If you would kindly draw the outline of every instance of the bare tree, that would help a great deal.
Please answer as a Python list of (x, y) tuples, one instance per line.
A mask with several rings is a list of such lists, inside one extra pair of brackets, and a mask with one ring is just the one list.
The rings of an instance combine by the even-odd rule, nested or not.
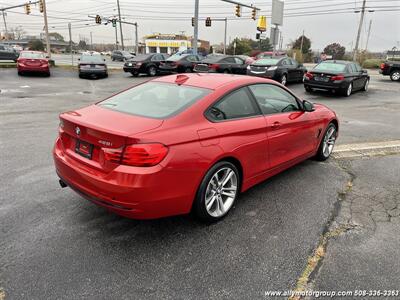
[(23, 37), (26, 33), (22, 26), (15, 26), (17, 27), (13, 27), (8, 30), (10, 34), (11, 35), (12, 35), (15, 40), (19, 40), (23, 38)]

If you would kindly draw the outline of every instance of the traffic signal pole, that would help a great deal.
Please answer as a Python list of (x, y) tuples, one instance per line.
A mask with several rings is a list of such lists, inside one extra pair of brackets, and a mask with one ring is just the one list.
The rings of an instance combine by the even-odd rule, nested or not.
[(194, 19), (194, 34), (193, 43), (192, 48), (193, 46), (193, 53), (196, 55), (198, 53), (198, 49), (197, 45), (198, 41), (198, 31), (199, 13), (199, 0), (195, 0), (195, 4)]
[(5, 29), (5, 33), (8, 40), (8, 32), (6, 20), (5, 15), (4, 9), (2, 12), (4, 24)]
[(48, 58), (51, 58), (51, 53), (49, 37), (48, 26), (47, 13), (46, 2), (45, 0), (41, 0), (43, 1), (43, 12), (45, 29), (46, 41), (46, 46), (47, 54)]
[(118, 13), (118, 17), (120, 28), (120, 32), (121, 44), (122, 50), (124, 50), (124, 46), (123, 33), (122, 27), (121, 16), (120, 7), (119, 0), (117, 0)]

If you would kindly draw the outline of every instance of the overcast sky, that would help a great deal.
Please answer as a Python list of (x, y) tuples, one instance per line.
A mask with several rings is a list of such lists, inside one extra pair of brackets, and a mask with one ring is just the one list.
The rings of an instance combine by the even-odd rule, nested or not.
[[(284, 23), (281, 29), (283, 33), (284, 45), (301, 35), (304, 29), (306, 37), (311, 38), (313, 50), (321, 50), (328, 44), (332, 42), (338, 42), (350, 50), (355, 41), (361, 13), (354, 13), (354, 9), (360, 9), (363, 0), (286, 0)], [(46, 0), (49, 18), (50, 31), (56, 31), (64, 35), (68, 39), (68, 22), (72, 23), (73, 40), (78, 41), (80, 35), (89, 38), (92, 31), (93, 43), (115, 43), (115, 31), (111, 25), (95, 25), (94, 20), (87, 18), (89, 14), (109, 17), (117, 14), (116, 6), (116, 0)], [(179, 33), (183, 31), (190, 36), (194, 33), (191, 24), (194, 8), (194, 0), (173, 1), (169, 0), (120, 0), (121, 14), (126, 21), (139, 22), (139, 39), (144, 35), (157, 32), (164, 33)], [(367, 8), (376, 12), (367, 12), (362, 32), (361, 48), (365, 47), (368, 28), (371, 19), (372, 23), (369, 45), (369, 49), (373, 51), (380, 51), (390, 49), (394, 46), (400, 47), (400, 0), (367, 0)], [(251, 9), (243, 9), (242, 18), (234, 17), (235, 8), (233, 4), (223, 2), (219, 0), (200, 0), (200, 18), (228, 18), (228, 40), (237, 37), (247, 37), (254, 38), (256, 31), (256, 22), (250, 19)], [(32, 35), (39, 34), (43, 27), (43, 19), (36, 6), (32, 5), (32, 14), (28, 16), (24, 14), (24, 8), (13, 9), (7, 13), (6, 19), (9, 27), (22, 25), (27, 33)], [(213, 22), (211, 27), (205, 27), (203, 20), (199, 27), (199, 37), (215, 43), (222, 42), (224, 30), (223, 22)], [(238, 0), (239, 2), (260, 7), (262, 15), (267, 15), (270, 22), (271, 4), (272, 0)], [(124, 25), (123, 29), (125, 44), (133, 45), (134, 26)], [(25, 3), (25, 0), (0, 0), (0, 7)], [(4, 25), (1, 21), (0, 30), (4, 31)]]

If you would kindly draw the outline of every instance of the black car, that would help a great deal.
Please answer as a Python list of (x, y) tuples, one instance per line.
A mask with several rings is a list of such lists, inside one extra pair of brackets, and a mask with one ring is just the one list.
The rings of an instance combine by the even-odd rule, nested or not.
[(142, 73), (148, 74), (150, 76), (156, 76), (159, 71), (159, 67), (161, 62), (163, 62), (167, 59), (168, 55), (160, 53), (152, 53), (150, 54), (142, 54), (135, 57), (129, 60), (124, 64), (123, 69), (126, 72), (130, 72), (133, 76), (137, 76)]
[(0, 60), (12, 60), (15, 62), (16, 62), (19, 56), (18, 52), (13, 49), (13, 48), (6, 45), (0, 44)]
[(293, 59), (288, 57), (265, 57), (257, 60), (251, 64), (247, 68), (247, 74), (253, 76), (263, 77), (275, 80), (285, 85), (289, 82), (302, 82), (304, 75), (307, 71), (307, 70), (304, 66)]
[(307, 92), (312, 92), (314, 89), (331, 91), (349, 97), (353, 91), (360, 90), (367, 91), (370, 78), (367, 71), (362, 69), (359, 64), (351, 61), (329, 60), (320, 63), (313, 68), (310, 72), (307, 72), (304, 78), (304, 87)]
[(193, 72), (194, 66), (201, 61), (201, 59), (198, 55), (190, 54), (183, 54), (181, 55), (177, 54), (168, 58), (165, 62), (161, 62), (160, 66), (159, 68), (161, 72), (176, 73)]
[(227, 73), (236, 74), (246, 74), (247, 65), (243, 59), (236, 56), (214, 55), (216, 56), (210, 56), (201, 61), (200, 63), (195, 65), (194, 71), (199, 72)]
[(385, 76), (390, 76), (390, 79), (393, 81), (400, 81), (400, 62), (388, 61), (386, 61), (380, 65), (380, 73)]
[(83, 54), (79, 59), (78, 68), (79, 76), (80, 78), (89, 77), (108, 77), (108, 71), (105, 59), (103, 59), (101, 55), (95, 55)]
[(127, 51), (117, 50), (116, 50), (111, 53), (111, 57), (112, 61), (126, 61), (135, 57), (136, 56)]

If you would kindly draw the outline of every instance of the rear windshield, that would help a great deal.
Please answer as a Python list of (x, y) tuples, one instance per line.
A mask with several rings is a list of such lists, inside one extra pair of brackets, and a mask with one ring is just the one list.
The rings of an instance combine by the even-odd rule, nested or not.
[(20, 55), (21, 58), (38, 59), (44, 59), (45, 57), (44, 53), (32, 52), (21, 52)]
[(155, 82), (149, 82), (137, 86), (109, 98), (97, 104), (100, 106), (122, 112), (151, 118), (164, 119), (181, 112), (206, 95), (210, 93), (211, 90), (199, 88), (174, 84)]
[(330, 62), (325, 62), (318, 64), (314, 69), (314, 70), (319, 71), (325, 71), (342, 72), (345, 70), (346, 66), (345, 64), (341, 64)]
[(82, 55), (80, 58), (80, 62), (95, 63), (104, 63), (104, 61), (101, 55)]
[(275, 65), (281, 60), (277, 58), (262, 58), (264, 59), (260, 59), (254, 62), (255, 65)]

